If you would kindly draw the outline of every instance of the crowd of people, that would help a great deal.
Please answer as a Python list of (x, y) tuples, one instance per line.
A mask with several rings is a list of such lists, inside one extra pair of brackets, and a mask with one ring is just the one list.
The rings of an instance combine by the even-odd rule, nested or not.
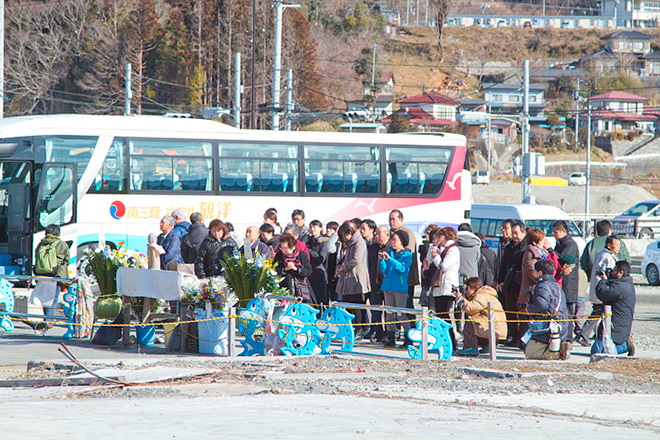
[[(567, 223), (560, 220), (553, 224), (554, 248), (541, 229), (529, 228), (521, 221), (506, 220), (501, 227), (502, 235), (496, 250), (490, 248), (482, 234), (474, 234), (469, 223), (460, 224), (457, 229), (430, 224), (425, 230), (423, 242), (418, 245), (414, 232), (404, 225), (404, 215), (398, 208), (390, 212), (388, 225), (377, 225), (373, 220), (356, 218), (340, 223), (330, 221), (324, 226), (318, 219), (307, 223), (304, 212), (298, 208), (291, 213), (291, 222), (281, 227), (275, 207), (264, 212), (262, 226), (248, 226), (243, 240), (229, 223), (214, 218), (206, 228), (202, 214), (193, 213), (188, 223), (182, 210), (176, 210), (161, 220), (157, 244), (161, 253), (161, 268), (165, 269), (169, 263), (193, 263), (195, 274), (201, 278), (221, 275), (222, 268), (219, 262), (227, 253), (244, 252), (244, 247), (250, 243), (251, 254), (274, 261), (283, 285), (294, 295), (311, 304), (326, 305), (332, 300), (361, 304), (382, 305), (400, 308), (413, 308), (415, 288), (420, 285), (419, 304), (432, 308), (436, 316), (454, 323), (449, 334), (456, 350), (458, 333), (462, 334), (463, 346), (455, 351), (458, 355), (475, 356), (488, 351), (487, 305), (495, 309), (497, 343), (523, 350), (528, 359), (567, 359), (573, 343), (592, 346), (592, 352), (603, 352), (602, 329), (597, 326), (605, 304), (613, 305), (612, 339), (619, 353), (635, 354), (631, 331), (635, 299), (627, 250), (622, 242), (611, 234), (611, 224), (605, 220), (596, 224), (597, 237), (589, 242), (580, 256), (577, 244), (569, 234)], [(355, 309), (356, 339), (366, 338), (391, 347), (410, 345), (407, 334), (415, 315)], [(592, 319), (584, 320), (585, 300), (579, 293), (578, 262), (588, 276)], [(596, 331), (598, 340), (592, 344), (591, 339)]]

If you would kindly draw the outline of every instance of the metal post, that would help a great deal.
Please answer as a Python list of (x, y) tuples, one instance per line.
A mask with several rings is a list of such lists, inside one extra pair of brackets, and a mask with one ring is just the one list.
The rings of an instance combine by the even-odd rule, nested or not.
[(615, 348), (613, 353), (609, 352), (611, 351), (610, 347), (615, 346), (611, 338), (611, 317), (612, 309), (611, 305), (604, 305), (603, 318), (602, 317), (603, 325), (603, 348), (605, 353), (610, 354), (617, 355)]
[(494, 317), (495, 319), (495, 311), (493, 310), (493, 306), (491, 302), (488, 302), (488, 313), (489, 335), (489, 348), (490, 360), (493, 361), (497, 359), (496, 352), (496, 335)]
[(524, 60), (523, 65), (524, 72), (523, 93), (523, 125), (522, 154), (522, 203), (531, 203), (530, 175), (529, 144), (529, 60)]
[(132, 97), (131, 82), (131, 63), (126, 63), (126, 71), (125, 94), (125, 111), (124, 115), (127, 116), (131, 114), (131, 101)]
[(293, 95), (293, 80), (292, 71), (290, 68), (287, 72), (287, 82), (286, 105), (285, 128), (286, 131), (291, 131), (292, 125), (292, 116), (294, 108)]
[(281, 58), (281, 44), (282, 22), (282, 15), (284, 8), (281, 0), (277, 0), (275, 7), (276, 12), (275, 23), (274, 59), (272, 93), (271, 106), (272, 104), (272, 109), (271, 130), (279, 130), (279, 115), (278, 110), (280, 99), (280, 80)]
[(491, 153), (492, 145), (491, 134), (492, 130), (491, 121), (491, 104), (489, 100), (488, 105), (488, 109), (487, 130), (488, 142), (487, 149), (488, 147), (487, 155), (488, 153), (487, 166), (487, 172), (490, 180), (491, 164)]
[(576, 97), (575, 99), (576, 103), (575, 126), (575, 140), (576, 152), (579, 142), (579, 117), (580, 109), (579, 100), (580, 102), (579, 86), (580, 82), (578, 77), (576, 84), (577, 82), (576, 91)]
[(241, 53), (237, 52), (235, 55), (235, 76), (234, 81), (235, 85), (234, 106), (234, 125), (237, 129), (241, 127), (241, 65)]
[(0, 0), (0, 119), (4, 117), (4, 110), (3, 112), (5, 96), (4, 73), (4, 31), (4, 6), (5, 0)]
[(230, 307), (230, 313), (228, 329), (228, 355), (231, 357), (235, 357), (237, 353), (236, 352), (235, 341), (236, 343), (236, 307)]
[(587, 142), (586, 165), (586, 175), (585, 198), (585, 221), (588, 226), (590, 223), (590, 169), (590, 161), (591, 139), (591, 108), (589, 103), (587, 100)]
[(255, 75), (256, 53), (255, 31), (256, 23), (256, 17), (257, 13), (256, 8), (256, 0), (252, 0), (252, 26), (251, 33), (252, 37), (251, 48), (251, 88), (250, 97), (251, 101), (250, 112), (250, 129), (256, 129), (255, 110), (256, 102)]
[(372, 70), (371, 79), (370, 92), (373, 93), (375, 81), (375, 72), (376, 52), (376, 44), (373, 45), (372, 62)]
[(420, 348), (422, 351), (422, 360), (428, 360), (428, 310), (429, 310), (427, 306), (422, 306), (422, 339), (420, 343)]

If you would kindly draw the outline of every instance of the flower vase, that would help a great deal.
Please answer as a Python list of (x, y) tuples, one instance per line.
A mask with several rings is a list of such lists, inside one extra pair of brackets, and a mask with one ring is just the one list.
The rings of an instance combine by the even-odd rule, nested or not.
[(120, 296), (116, 295), (104, 295), (97, 298), (94, 307), (94, 313), (97, 318), (101, 319), (110, 320), (114, 320), (118, 316), (122, 309), (123, 304)]
[(198, 330), (199, 353), (217, 355), (228, 355), (228, 327), (229, 305), (226, 305), (223, 310), (211, 309), (208, 305), (205, 309), (195, 308), (195, 319), (199, 321), (197, 324)]

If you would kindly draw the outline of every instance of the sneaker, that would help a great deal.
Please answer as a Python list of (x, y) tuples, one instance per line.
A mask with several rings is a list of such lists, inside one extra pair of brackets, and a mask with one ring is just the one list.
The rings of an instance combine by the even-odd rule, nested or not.
[(456, 354), (460, 356), (478, 357), (480, 353), (478, 348), (469, 348), (465, 349), (462, 349), (456, 350)]
[(45, 335), (50, 328), (48, 324), (48, 323), (41, 321), (36, 325), (34, 329), (36, 334), (41, 336), (45, 336)]
[(567, 341), (565, 341), (561, 343), (560, 352), (560, 360), (565, 360), (569, 358), (570, 356), (570, 352), (572, 348), (571, 344)]
[(635, 354), (635, 348), (634, 341), (632, 335), (630, 335), (627, 340), (628, 350), (628, 356), (634, 356)]
[(489, 354), (490, 352), (490, 347), (488, 346), (486, 347), (484, 347), (478, 350), (482, 354)]

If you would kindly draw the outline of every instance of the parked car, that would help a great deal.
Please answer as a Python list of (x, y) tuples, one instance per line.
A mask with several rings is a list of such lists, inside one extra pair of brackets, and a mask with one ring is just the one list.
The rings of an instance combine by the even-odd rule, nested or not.
[(654, 238), (655, 234), (660, 234), (660, 200), (657, 199), (641, 202), (628, 209), (621, 214), (617, 216), (612, 220), (613, 232), (616, 235), (643, 238)]
[(474, 175), (473, 173), (472, 179), (472, 183), (475, 184), (489, 184), (489, 175), (487, 171), (476, 171)]
[(641, 265), (642, 273), (646, 276), (647, 280), (650, 285), (660, 285), (660, 241), (655, 241), (647, 246)]
[(570, 175), (568, 179), (568, 185), (586, 185), (587, 182), (585, 173), (581, 172), (575, 172)]

